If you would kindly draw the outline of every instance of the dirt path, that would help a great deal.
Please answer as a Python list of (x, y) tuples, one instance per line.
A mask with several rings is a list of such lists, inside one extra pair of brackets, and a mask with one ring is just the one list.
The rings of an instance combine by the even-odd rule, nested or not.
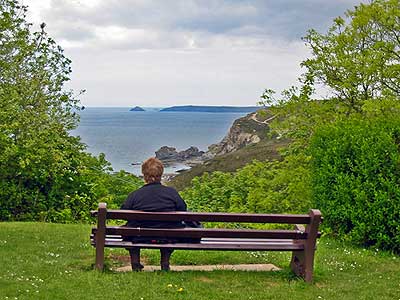
[[(175, 266), (171, 266), (171, 271), (179, 271), (177, 272), (186, 271), (207, 271), (222, 270), (245, 271), (277, 271), (281, 269), (272, 264), (239, 264), (237, 265), (189, 265)], [(160, 270), (160, 266), (149, 265), (144, 267), (143, 271), (152, 272)], [(131, 266), (125, 266), (116, 269), (117, 272), (131, 272)]]
[(257, 113), (253, 113), (250, 118), (256, 122), (262, 124), (269, 124), (267, 123), (271, 121), (276, 117), (274, 116), (273, 116), (263, 121), (259, 121), (256, 117)]

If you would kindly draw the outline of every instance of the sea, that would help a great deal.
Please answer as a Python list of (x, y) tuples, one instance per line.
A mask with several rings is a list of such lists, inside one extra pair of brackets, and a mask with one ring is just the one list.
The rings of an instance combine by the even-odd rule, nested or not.
[[(140, 163), (151, 156), (155, 156), (155, 152), (162, 146), (175, 147), (179, 152), (193, 146), (197, 147), (201, 150), (206, 151), (209, 145), (220, 142), (227, 133), (234, 120), (247, 114), (245, 113), (218, 113), (196, 112), (161, 112), (156, 108), (146, 108), (145, 112), (129, 111), (130, 107), (86, 107), (80, 114), (80, 125), (70, 133), (81, 138), (82, 142), (87, 145), (87, 151), (95, 155), (103, 152), (106, 158), (112, 165), (114, 171), (124, 170), (140, 176)], [(190, 168), (183, 164), (166, 166), (165, 173), (175, 173), (179, 170)]]

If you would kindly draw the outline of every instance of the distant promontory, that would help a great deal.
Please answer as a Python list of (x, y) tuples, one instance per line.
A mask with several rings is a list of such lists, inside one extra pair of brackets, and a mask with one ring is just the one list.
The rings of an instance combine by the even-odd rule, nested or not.
[(257, 111), (261, 107), (257, 106), (247, 106), (243, 107), (233, 106), (197, 106), (189, 105), (187, 106), (174, 106), (166, 108), (160, 110), (160, 112), (203, 112), (224, 113), (248, 113)]
[(138, 106), (136, 106), (132, 108), (128, 111), (146, 111), (144, 109)]

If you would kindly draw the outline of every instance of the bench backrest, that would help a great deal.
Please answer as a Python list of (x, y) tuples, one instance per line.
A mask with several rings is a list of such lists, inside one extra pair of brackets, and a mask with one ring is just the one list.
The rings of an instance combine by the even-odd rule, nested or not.
[[(200, 238), (204, 237), (219, 238), (247, 238), (270, 239), (299, 239), (316, 238), (318, 235), (318, 227), (322, 219), (321, 214), (319, 210), (311, 209), (309, 214), (301, 214), (297, 215), (285, 214), (254, 214), (232, 213), (208, 213), (186, 212), (148, 212), (129, 210), (107, 210), (105, 203), (100, 203), (98, 211), (92, 211), (92, 215), (97, 216), (98, 220), (97, 232), (111, 235), (134, 236), (153, 236), (174, 237), (185, 237)], [(300, 224), (305, 224), (306, 226), (298, 226), (293, 230), (264, 230), (240, 229), (191, 228), (177, 229), (141, 228), (117, 227), (106, 227), (106, 219), (118, 220), (159, 221), (184, 221), (217, 222), (252, 223)]]

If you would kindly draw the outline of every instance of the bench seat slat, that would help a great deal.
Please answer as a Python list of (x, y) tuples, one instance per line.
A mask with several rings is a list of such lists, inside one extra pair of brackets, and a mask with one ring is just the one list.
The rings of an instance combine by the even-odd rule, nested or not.
[(241, 238), (203, 238), (202, 241), (212, 242), (213, 241), (228, 242), (232, 241), (255, 242), (271, 242), (269, 241), (282, 242), (293, 241), (293, 239), (259, 239)]
[[(209, 250), (213, 248), (217, 248), (214, 250), (279, 250), (283, 251), (292, 250), (300, 250), (304, 249), (304, 244), (290, 239), (283, 240), (269, 239), (236, 239), (232, 238), (228, 239), (224, 238), (218, 239), (215, 238), (211, 239), (202, 239), (200, 243), (184, 243), (162, 244), (140, 243), (135, 243), (128, 241), (123, 241), (121, 237), (114, 236), (112, 237), (107, 237), (105, 241), (105, 246), (110, 247), (131, 248), (136, 247), (152, 249), (166, 248), (181, 249), (198, 249)], [(94, 239), (91, 239), (91, 244), (95, 245)]]
[[(221, 243), (228, 242), (239, 242), (239, 241), (243, 243), (262, 242), (271, 242), (273, 241), (277, 243), (285, 243), (291, 241), (293, 241), (293, 239), (260, 239), (240, 238), (202, 238), (202, 242), (206, 243), (215, 242), (223, 242)], [(118, 235), (106, 235), (106, 240), (110, 240), (109, 241), (113, 240), (118, 241), (122, 241), (122, 236)], [(93, 245), (94, 236), (92, 233), (90, 236)]]
[(307, 233), (296, 230), (265, 230), (239, 229), (219, 229), (209, 228), (205, 229), (201, 228), (166, 229), (146, 228), (113, 227), (106, 227), (106, 234), (129, 236), (139, 236), (143, 237), (150, 236), (171, 237), (200, 238), (204, 237), (225, 238), (223, 237), (232, 238), (265, 238), (288, 239), (307, 239)]
[[(170, 221), (188, 221), (211, 222), (223, 222), (246, 223), (271, 223), (294, 224), (310, 224), (310, 216), (305, 214), (300, 215), (282, 214), (254, 214), (232, 213), (204, 213), (182, 212), (148, 212), (129, 210), (107, 210), (106, 218), (109, 219), (135, 220), (140, 221), (147, 220)], [(92, 216), (97, 216), (98, 211), (91, 211)]]
[(127, 241), (110, 241), (106, 240), (105, 247), (133, 248), (138, 247), (136, 248), (156, 249), (165, 248), (169, 248), (181, 250), (187, 249), (196, 250), (245, 250), (249, 251), (254, 250), (272, 250), (279, 251), (296, 250), (300, 250), (304, 249), (304, 245), (300, 243), (289, 242), (283, 243), (270, 242), (258, 243), (251, 243), (247, 244), (238, 242), (236, 243), (220, 243), (216, 242), (208, 243), (185, 243), (163, 244), (134, 243)]
[[(92, 238), (96, 232), (97, 230), (97, 228), (92, 228), (92, 232), (90, 236)], [(318, 232), (317, 235), (318, 238), (322, 237), (321, 236), (321, 232)], [(113, 236), (109, 234), (106, 236), (110, 237)], [(121, 237), (120, 235), (116, 235), (114, 236)], [(304, 231), (302, 230), (296, 229), (296, 230), (300, 231)]]

